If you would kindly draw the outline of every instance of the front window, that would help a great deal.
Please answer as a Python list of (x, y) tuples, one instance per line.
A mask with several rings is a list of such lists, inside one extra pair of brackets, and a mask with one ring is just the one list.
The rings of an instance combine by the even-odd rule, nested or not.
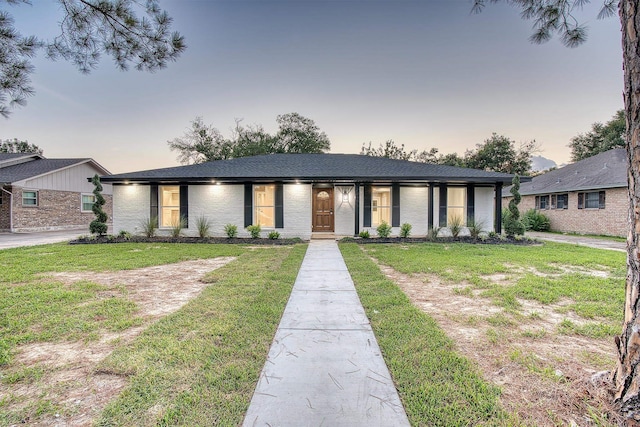
[(598, 209), (600, 205), (600, 201), (599, 192), (587, 192), (589, 193), (585, 193), (585, 208), (590, 209)]
[(23, 206), (37, 206), (38, 204), (38, 192), (36, 191), (23, 191), (22, 196), (22, 202)]
[(371, 207), (372, 211), (372, 226), (376, 227), (383, 222), (390, 224), (391, 222), (391, 187), (372, 187), (372, 203)]
[(557, 195), (557, 201), (556, 208), (559, 209), (568, 209), (568, 194), (560, 194), (562, 195)]
[(544, 210), (549, 209), (549, 196), (547, 195), (543, 195), (545, 196), (540, 196), (540, 201), (539, 208), (540, 210)]
[(275, 227), (275, 185), (256, 185), (254, 188), (254, 223), (263, 227), (271, 228)]
[(159, 227), (171, 227), (179, 223), (180, 219), (180, 190), (179, 186), (163, 186), (159, 188), (160, 202), (160, 210)]
[(457, 222), (464, 224), (466, 223), (465, 207), (466, 193), (466, 187), (448, 187), (447, 192), (447, 225)]
[(84, 212), (91, 212), (92, 210), (93, 205), (95, 201), (95, 195), (91, 194), (82, 194), (81, 199), (81, 211)]

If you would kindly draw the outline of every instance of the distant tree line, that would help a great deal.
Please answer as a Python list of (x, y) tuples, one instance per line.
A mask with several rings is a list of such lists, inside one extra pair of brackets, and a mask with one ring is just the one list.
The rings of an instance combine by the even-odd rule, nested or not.
[(597, 122), (592, 124), (592, 129), (588, 132), (583, 134), (579, 134), (572, 139), (569, 145), (571, 149), (571, 157), (572, 161), (579, 161), (584, 159), (614, 148), (625, 148), (625, 139), (626, 123), (624, 110), (618, 110), (614, 116), (609, 121), (604, 124)]
[(0, 141), (0, 153), (26, 153), (43, 154), (43, 150), (35, 144), (30, 144), (26, 141), (20, 141), (17, 139), (10, 140)]

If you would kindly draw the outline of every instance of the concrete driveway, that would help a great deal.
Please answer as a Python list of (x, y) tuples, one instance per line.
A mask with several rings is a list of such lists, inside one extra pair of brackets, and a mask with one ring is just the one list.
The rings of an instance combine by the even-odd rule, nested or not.
[(553, 233), (539, 232), (527, 231), (525, 234), (526, 237), (562, 243), (566, 243), (579, 245), (602, 249), (612, 250), (626, 252), (627, 245), (626, 242), (621, 242), (604, 238), (598, 238), (586, 236), (568, 235)]
[(89, 234), (88, 228), (83, 228), (81, 229), (56, 231), (52, 231), (25, 233), (0, 233), (0, 249), (4, 249), (28, 246), (32, 246), (53, 243), (64, 242), (74, 239), (83, 234)]

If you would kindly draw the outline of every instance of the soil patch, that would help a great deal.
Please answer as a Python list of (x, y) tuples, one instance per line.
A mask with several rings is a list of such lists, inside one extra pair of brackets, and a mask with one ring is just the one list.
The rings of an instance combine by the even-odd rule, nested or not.
[[(450, 284), (442, 282), (436, 275), (407, 275), (378, 263), (383, 273), (400, 287), (416, 306), (434, 318), (449, 337), (455, 341), (460, 352), (477, 365), (486, 379), (502, 389), (501, 401), (506, 409), (517, 414), (528, 425), (542, 426), (575, 425), (582, 426), (615, 424), (617, 415), (611, 405), (608, 375), (601, 372), (615, 367), (616, 356), (614, 344), (610, 340), (561, 335), (557, 333), (558, 326), (565, 318), (579, 324), (585, 321), (569, 311), (560, 315), (557, 311), (566, 301), (553, 305), (543, 305), (534, 301), (519, 301), (523, 306), (521, 313), (511, 314), (491, 304), (491, 300), (477, 296), (477, 291), (465, 292), (466, 284)], [(498, 281), (508, 281), (509, 275), (495, 276)], [(593, 423), (594, 414), (600, 417), (601, 424)], [(599, 382), (591, 380), (600, 371)]]
[(292, 245), (303, 242), (301, 238), (280, 238), (276, 239), (260, 238), (239, 238), (207, 237), (203, 238), (197, 237), (181, 236), (177, 237), (165, 236), (145, 237), (147, 236), (124, 236), (106, 235), (104, 236), (86, 236), (73, 240), (69, 241), (69, 244), (104, 244), (127, 243), (183, 243), (206, 244), (240, 244), (263, 245)]
[(127, 384), (127, 377), (96, 371), (96, 365), (117, 347), (131, 342), (147, 327), (159, 318), (176, 311), (208, 286), (200, 280), (206, 273), (221, 267), (235, 259), (231, 256), (211, 259), (203, 259), (138, 269), (113, 272), (75, 272), (55, 273), (49, 276), (67, 284), (72, 284), (78, 281), (89, 281), (106, 286), (107, 290), (101, 292), (100, 297), (111, 298), (109, 289), (126, 287), (126, 297), (137, 304), (136, 316), (144, 319), (141, 326), (130, 328), (120, 333), (105, 333), (96, 341), (88, 342), (37, 343), (20, 346), (12, 366), (18, 369), (41, 368), (44, 373), (43, 377), (31, 383), (8, 385), (0, 383), (0, 400), (11, 399), (10, 409), (19, 409), (30, 404), (30, 398), (45, 398), (61, 410), (55, 416), (34, 420), (22, 420), (26, 424), (38, 426), (88, 426), (112, 398), (118, 395)]

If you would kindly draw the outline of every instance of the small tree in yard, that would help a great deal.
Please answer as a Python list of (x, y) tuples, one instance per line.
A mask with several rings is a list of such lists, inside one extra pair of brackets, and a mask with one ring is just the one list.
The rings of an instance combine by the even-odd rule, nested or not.
[(91, 222), (89, 227), (91, 233), (101, 236), (106, 234), (108, 228), (106, 222), (108, 218), (106, 213), (103, 211), (102, 207), (106, 202), (101, 193), (103, 189), (102, 185), (101, 185), (99, 176), (97, 174), (93, 177), (92, 182), (95, 187), (93, 193), (95, 196), (95, 201), (92, 207), (92, 212), (96, 215), (96, 219)]
[(521, 197), (519, 192), (520, 184), (520, 180), (518, 175), (515, 175), (512, 181), (512, 187), (510, 191), (513, 197), (509, 204), (509, 214), (505, 220), (505, 230), (507, 237), (513, 237), (517, 235), (524, 235), (525, 228), (524, 225), (520, 219), (520, 214), (517, 205), (521, 202)]

